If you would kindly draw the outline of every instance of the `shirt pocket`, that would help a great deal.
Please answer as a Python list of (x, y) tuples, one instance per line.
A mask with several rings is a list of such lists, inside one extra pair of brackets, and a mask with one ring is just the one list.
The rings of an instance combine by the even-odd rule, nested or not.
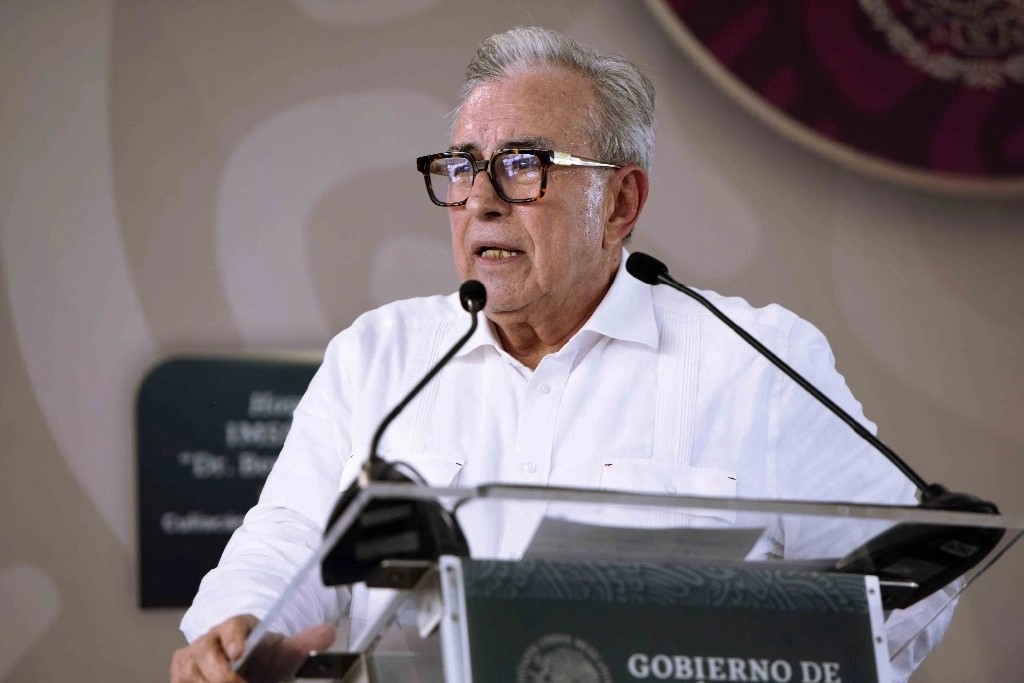
[[(725, 498), (735, 498), (737, 485), (735, 472), (649, 459), (622, 458), (607, 461), (602, 469), (601, 486), (602, 490)], [(688, 508), (681, 510), (628, 506), (606, 506), (603, 511), (604, 523), (619, 526), (632, 526), (649, 528), (679, 526), (684, 527), (727, 526), (736, 524), (736, 511), (728, 510)]]
[[(399, 471), (407, 475), (411, 474), (407, 468), (411, 467), (425, 482), (427, 486), (440, 488), (455, 486), (463, 466), (462, 462), (457, 461), (450, 456), (429, 452), (411, 453), (405, 452), (400, 455), (396, 454), (382, 454), (383, 458), (388, 462), (399, 466)], [(357, 478), (364, 459), (351, 456), (344, 466), (340, 482), (342, 490), (348, 487)], [(416, 477), (410, 477), (416, 482)]]

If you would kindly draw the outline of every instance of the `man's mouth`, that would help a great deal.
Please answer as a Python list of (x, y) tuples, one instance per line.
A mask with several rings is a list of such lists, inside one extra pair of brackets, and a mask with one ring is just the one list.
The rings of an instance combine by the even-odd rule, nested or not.
[(493, 247), (484, 247), (478, 250), (477, 255), (482, 258), (488, 260), (500, 260), (510, 258), (522, 254), (523, 252), (516, 250), (510, 250)]

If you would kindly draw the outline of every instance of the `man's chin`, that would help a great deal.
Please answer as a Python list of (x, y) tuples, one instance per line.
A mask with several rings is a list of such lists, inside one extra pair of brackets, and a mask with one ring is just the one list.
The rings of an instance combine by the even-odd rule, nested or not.
[(488, 318), (498, 321), (524, 313), (524, 307), (521, 302), (512, 299), (508, 297), (503, 297), (499, 295), (492, 296), (490, 288), (488, 291), (488, 297), (484, 312)]
[(533, 299), (530, 295), (533, 289), (531, 281), (520, 276), (512, 277), (505, 277), (501, 275), (484, 271), (477, 271), (466, 279), (476, 279), (484, 285), (487, 296), (487, 301), (484, 311), (489, 318), (514, 316), (525, 313)]

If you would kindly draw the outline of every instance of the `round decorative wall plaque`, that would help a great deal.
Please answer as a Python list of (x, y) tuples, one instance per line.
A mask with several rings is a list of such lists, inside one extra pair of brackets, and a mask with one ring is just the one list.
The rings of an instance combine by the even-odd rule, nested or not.
[(1024, 0), (708, 0), (646, 0), (652, 12), (683, 49), (715, 83), (754, 114), (790, 138), (852, 169), (917, 187), (959, 194), (1024, 196)]

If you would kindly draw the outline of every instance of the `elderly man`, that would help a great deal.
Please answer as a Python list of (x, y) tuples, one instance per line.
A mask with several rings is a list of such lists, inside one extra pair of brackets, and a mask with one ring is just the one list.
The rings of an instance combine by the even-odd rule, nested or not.
[[(631, 62), (586, 51), (566, 36), (542, 29), (517, 29), (489, 38), (471, 61), (451, 132), (450, 150), (418, 159), (432, 203), (447, 207), (455, 262), (461, 280), (477, 279), (487, 287), (486, 319), (478, 332), (390, 429), (379, 452), (412, 464), (433, 486), (472, 485), (495, 481), (760, 498), (913, 502), (913, 488), (897, 471), (800, 389), (686, 297), (640, 283), (624, 272), (624, 247), (645, 205), (654, 136), (652, 84)], [(172, 666), (174, 680), (233, 680), (227, 662), (240, 654), (245, 636), (318, 543), (335, 498), (357, 476), (374, 430), (386, 413), (462, 333), (466, 318), (455, 295), (397, 302), (366, 314), (335, 338), (295, 415), (291, 432), (257, 505), (231, 540), (218, 568), (209, 573), (181, 627), (192, 644), (176, 653)], [(861, 421), (867, 422), (833, 364), (827, 343), (815, 328), (778, 306), (754, 309), (741, 300), (710, 296), (737, 322), (797, 368)], [(283, 643), (297, 650), (324, 647), (331, 631), (315, 625), (365, 617), (374, 607), (366, 592), (326, 589), (313, 578), (273, 628), (290, 636)], [(530, 530), (497, 517), (470, 539), (475, 553), (508, 556), (521, 552)], [(823, 540), (794, 526), (769, 537), (766, 556), (798, 556)], [(944, 619), (897, 660), (896, 679), (905, 678), (945, 627)], [(702, 523), (726, 525), (731, 520), (710, 517)]]

